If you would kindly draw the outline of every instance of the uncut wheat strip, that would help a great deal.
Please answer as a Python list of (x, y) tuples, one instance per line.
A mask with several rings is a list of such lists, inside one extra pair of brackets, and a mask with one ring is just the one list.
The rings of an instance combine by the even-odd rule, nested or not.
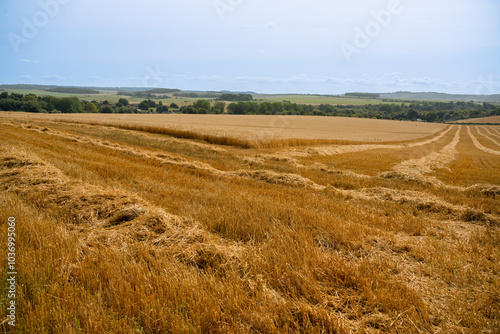
[(481, 144), (478, 140), (472, 133), (469, 126), (468, 128), (467, 126), (467, 131), (469, 136), (473, 142), (474, 146), (480, 150), (487, 153), (495, 155), (500, 155), (500, 151), (497, 151), (486, 147)]
[(481, 128), (477, 127), (475, 128), (480, 135), (494, 143), (495, 145), (500, 146), (500, 143), (493, 138), (488, 135), (484, 134), (481, 130), (485, 128)]

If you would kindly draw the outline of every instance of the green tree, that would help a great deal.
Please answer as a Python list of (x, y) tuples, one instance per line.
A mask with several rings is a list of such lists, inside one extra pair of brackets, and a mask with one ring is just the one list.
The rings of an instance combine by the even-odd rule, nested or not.
[(197, 101), (192, 105), (196, 108), (204, 109), (209, 110), (210, 108), (210, 101), (206, 100), (201, 100), (201, 99)]
[(65, 97), (59, 99), (57, 105), (57, 109), (63, 113), (79, 113), (83, 112), (83, 105), (81, 101), (78, 98), (74, 97)]
[(139, 105), (139, 109), (147, 111), (151, 108), (155, 108), (156, 107), (156, 103), (154, 101), (150, 100), (143, 100)]
[(87, 113), (96, 113), (98, 112), (98, 108), (97, 107), (94, 103), (90, 102), (86, 103), (84, 108)]
[(214, 113), (219, 114), (220, 114), (224, 113), (225, 107), (225, 102), (216, 102), (214, 105), (213, 109), (212, 109)]
[(410, 110), (409, 108), (407, 115), (407, 119), (412, 120), (418, 118), (419, 114), (418, 113), (415, 109), (411, 108)]
[(114, 112), (114, 109), (109, 105), (105, 105), (103, 108), (102, 106), (101, 113), (104, 113), (109, 114)]
[(129, 105), (129, 101), (128, 100), (124, 98), (120, 98), (118, 102), (119, 104), (120, 102), (123, 106), (127, 106)]

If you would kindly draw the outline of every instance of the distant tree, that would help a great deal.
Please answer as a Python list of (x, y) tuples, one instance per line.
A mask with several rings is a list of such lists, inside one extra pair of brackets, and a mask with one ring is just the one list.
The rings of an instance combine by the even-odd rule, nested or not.
[(198, 100), (192, 105), (196, 108), (204, 109), (209, 110), (210, 108), (210, 102), (207, 100), (200, 100), (202, 99)]
[(410, 110), (409, 108), (407, 115), (407, 119), (412, 120), (418, 118), (419, 114), (418, 113), (415, 109), (411, 108)]
[(23, 94), (13, 93), (11, 93), (9, 97), (11, 99), (15, 100), (22, 101), (24, 96)]
[(96, 113), (98, 112), (98, 108), (97, 107), (94, 103), (90, 102), (86, 103), (84, 108), (87, 113)]
[(143, 100), (139, 105), (139, 109), (148, 111), (150, 108), (154, 108), (156, 107), (156, 103), (154, 101), (150, 100)]
[(8, 98), (9, 95), (8, 92), (2, 92), (0, 95), (0, 99), (4, 99)]
[(212, 109), (214, 113), (219, 114), (220, 114), (224, 113), (225, 107), (225, 102), (216, 102), (213, 107)]
[(34, 94), (26, 94), (23, 99), (25, 101), (37, 101), (38, 99), (36, 95)]
[(27, 112), (39, 112), (39, 105), (37, 101), (30, 100), (23, 103), (21, 107), (21, 110)]
[(173, 108), (178, 109), (179, 107), (177, 104), (172, 102), (170, 105), (170, 108)]
[(161, 100), (160, 103), (157, 107), (156, 110), (157, 113), (167, 113), (169, 110), (169, 108), (161, 103)]
[(190, 106), (183, 107), (181, 108), (181, 112), (185, 114), (197, 114), (197, 110), (194, 106), (190, 105)]
[(114, 112), (114, 110), (110, 105), (106, 105), (102, 107), (101, 112), (102, 113), (109, 114)]
[(127, 106), (129, 105), (129, 101), (128, 100), (124, 98), (120, 98), (118, 102), (119, 104), (120, 102), (123, 106)]
[(83, 105), (81, 101), (78, 98), (74, 97), (63, 97), (58, 100), (57, 105), (57, 109), (61, 111), (63, 113), (79, 113), (83, 112)]
[(253, 96), (250, 94), (241, 94), (227, 93), (223, 93), (218, 99), (218, 100), (223, 101), (251, 101), (253, 100)]

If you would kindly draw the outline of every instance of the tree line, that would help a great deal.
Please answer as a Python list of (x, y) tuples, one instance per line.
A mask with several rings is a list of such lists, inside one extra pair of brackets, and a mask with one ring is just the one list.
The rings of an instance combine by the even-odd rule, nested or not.
[(429, 122), (441, 122), (472, 118), (484, 117), (500, 115), (500, 108), (490, 103), (456, 102), (415, 102), (408, 104), (387, 104), (387, 103), (360, 105), (341, 105), (321, 104), (317, 106), (283, 102), (237, 102), (228, 105), (227, 110), (229, 114), (264, 115), (304, 115), (327, 116), (350, 117), (402, 120), (419, 120)]
[(48, 113), (135, 113), (139, 110), (143, 112), (167, 113), (175, 110), (187, 114), (221, 114), (226, 112), (230, 114), (241, 115), (300, 115), (333, 116), (404, 120), (419, 120), (429, 122), (440, 122), (500, 115), (500, 107), (490, 103), (460, 102), (416, 102), (391, 104), (387, 103), (360, 105), (333, 105), (329, 104), (311, 105), (283, 102), (265, 102), (245, 101), (233, 102), (226, 106), (226, 102), (201, 99), (191, 105), (179, 107), (176, 103), (172, 103), (168, 106), (150, 99), (144, 100), (140, 103), (138, 108), (132, 106), (127, 99), (121, 97), (115, 105), (108, 102), (90, 101), (82, 101), (75, 97), (38, 96), (34, 94), (24, 94), (1, 92), (0, 97), (0, 111), (16, 111)]
[(107, 101), (102, 102), (94, 101), (82, 101), (76, 97), (62, 97), (60, 98), (52, 96), (38, 96), (34, 94), (24, 94), (2, 92), (0, 95), (0, 110), (5, 111), (19, 111), (39, 113), (131, 113), (135, 112), (128, 100), (122, 98), (115, 104), (111, 104)]

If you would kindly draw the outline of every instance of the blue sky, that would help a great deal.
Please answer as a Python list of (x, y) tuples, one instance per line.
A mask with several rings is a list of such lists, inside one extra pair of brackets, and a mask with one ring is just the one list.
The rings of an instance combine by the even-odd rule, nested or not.
[(188, 90), (220, 90), (253, 91), (265, 93), (305, 93), (338, 94), (354, 91), (373, 92), (389, 92), (401, 90), (491, 94), (500, 92), (500, 0), (353, 0), (349, 1), (319, 0), (185, 0), (181, 1), (165, 0), (118, 1), (114, 0), (2, 0), (0, 7), (0, 83), (27, 83), (82, 86), (105, 86), (164, 87)]

